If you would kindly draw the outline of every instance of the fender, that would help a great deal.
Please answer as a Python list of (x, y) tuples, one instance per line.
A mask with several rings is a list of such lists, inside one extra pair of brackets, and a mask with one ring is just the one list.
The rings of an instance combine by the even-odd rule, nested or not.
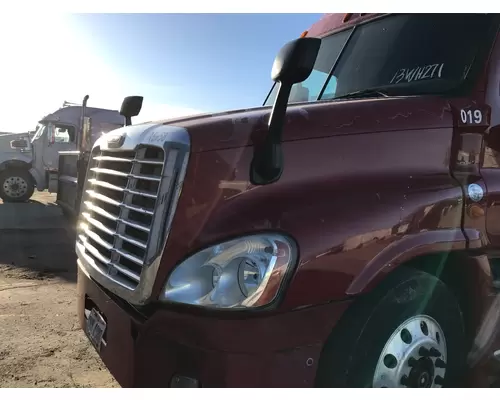
[(33, 169), (31, 162), (23, 160), (16, 159), (12, 159), (4, 162), (0, 164), (0, 172), (12, 168), (17, 168), (24, 169), (28, 171), (32, 177), (35, 184), (38, 190), (45, 190), (45, 181), (44, 179), (34, 167)]
[(0, 171), (3, 171), (9, 168), (18, 168), (25, 169), (29, 170), (32, 166), (31, 161), (30, 159), (22, 157), (21, 159), (9, 159), (1, 163), (0, 164)]
[(11, 160), (8, 160), (0, 164), (0, 172), (12, 168), (17, 168), (27, 170), (30, 174), (35, 184), (36, 188), (40, 191), (45, 189), (45, 180), (43, 176), (34, 168), (33, 168), (31, 163), (24, 160), (15, 159)]
[[(415, 257), (444, 251), (465, 250), (468, 248), (468, 241), (462, 230), (458, 228), (444, 230), (428, 231), (417, 233), (403, 237), (387, 246), (370, 261), (362, 271), (358, 274), (345, 293), (349, 296), (354, 296), (366, 293), (373, 289), (386, 275), (402, 264)], [(477, 245), (477, 241), (473, 241), (475, 248)]]

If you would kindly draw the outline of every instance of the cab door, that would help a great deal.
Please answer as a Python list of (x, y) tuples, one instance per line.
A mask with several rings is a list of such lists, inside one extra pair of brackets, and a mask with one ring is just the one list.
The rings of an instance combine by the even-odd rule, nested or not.
[[(465, 221), (481, 220), (481, 212), (485, 213), (485, 220), (486, 232), (482, 239), (483, 255), (479, 255), (484, 259), (483, 272), (476, 275), (482, 278), (473, 284), (476, 288), (471, 293), (471, 301), (475, 304), (474, 309), (479, 324), (469, 359), (469, 367), (475, 371), (477, 379), (485, 384), (487, 379), (492, 376), (498, 378), (498, 370), (495, 366), (500, 360), (499, 354), (500, 344), (500, 36), (498, 34), (489, 60), (484, 107), (478, 107), (475, 103), (470, 106), (472, 114), (482, 118), (482, 123), (486, 125), (484, 130), (477, 128), (477, 132), (482, 132), (482, 151), (480, 167), (481, 179), (478, 183), (478, 187), (472, 187), (468, 196), (468, 207), (465, 214)], [(484, 363), (484, 360), (498, 360), (493, 363)]]
[(492, 248), (500, 249), (500, 34), (498, 34), (490, 59), (485, 102), (489, 105), (490, 113), (489, 127), (484, 137), (483, 145), (484, 147), (484, 153), (481, 170), (486, 186), (486, 223), (488, 239)]
[(76, 150), (76, 127), (68, 124), (61, 124), (57, 123), (55, 124), (49, 123), (47, 129), (47, 135), (45, 135), (43, 157), (43, 164), (46, 170), (58, 170), (59, 152)]

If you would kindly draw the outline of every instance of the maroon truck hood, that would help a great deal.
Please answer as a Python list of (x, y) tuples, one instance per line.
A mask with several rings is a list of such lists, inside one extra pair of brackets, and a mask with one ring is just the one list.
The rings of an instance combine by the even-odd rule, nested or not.
[[(394, 98), (351, 100), (347, 101), (306, 103), (290, 106), (287, 111), (287, 119), (283, 132), (283, 141), (291, 141), (340, 135), (369, 133), (374, 132), (413, 129), (443, 128), (453, 126), (448, 100), (436, 97), (400, 97)], [(267, 130), (267, 123), (271, 110), (270, 106), (213, 114), (204, 114), (180, 119), (161, 121), (160, 123), (186, 128), (190, 134), (192, 151), (198, 152), (250, 146), (261, 141)]]

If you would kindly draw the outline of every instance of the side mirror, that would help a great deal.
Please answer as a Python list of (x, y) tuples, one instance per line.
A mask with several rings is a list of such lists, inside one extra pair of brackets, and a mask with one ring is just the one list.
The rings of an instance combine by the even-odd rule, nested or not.
[(268, 133), (265, 141), (261, 148), (255, 150), (251, 165), (250, 180), (252, 184), (259, 185), (269, 184), (279, 180), (283, 170), (283, 157), (281, 145), (281, 137), (286, 115), (286, 111), (291, 91), (294, 84), (302, 82), (310, 76), (317, 58), (322, 39), (305, 37), (294, 40), (282, 47), (275, 59), (271, 74), (272, 79), (279, 84), (279, 88), (268, 124)]
[(281, 48), (274, 61), (271, 74), (272, 80), (291, 87), (293, 84), (305, 81), (312, 72), (321, 44), (321, 39), (317, 38), (299, 38), (288, 43)]
[(128, 96), (130, 97), (125, 97), (121, 105), (120, 114), (125, 117), (125, 126), (131, 125), (131, 117), (137, 116), (140, 112), (142, 107), (143, 100), (143, 96)]
[(27, 140), (23, 139), (18, 139), (16, 140), (12, 140), (10, 143), (11, 148), (13, 149), (17, 149), (24, 148), (28, 147), (28, 143)]

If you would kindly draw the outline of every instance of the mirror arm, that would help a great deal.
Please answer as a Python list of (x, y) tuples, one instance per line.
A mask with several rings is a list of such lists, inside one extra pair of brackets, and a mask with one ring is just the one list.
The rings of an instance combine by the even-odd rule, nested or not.
[(287, 106), (292, 87), (292, 85), (288, 84), (279, 83), (279, 88), (276, 99), (271, 112), (268, 125), (268, 132), (262, 145), (255, 148), (253, 158), (251, 164), (251, 183), (258, 185), (269, 184), (279, 180), (283, 171), (283, 154), (281, 141), (283, 128), (285, 124)]
[(293, 85), (287, 84), (279, 83), (280, 86), (277, 95), (276, 100), (273, 106), (270, 116), (268, 126), (268, 137), (274, 138), (276, 142), (281, 142), (282, 132), (286, 116), (286, 112), (291, 91)]

